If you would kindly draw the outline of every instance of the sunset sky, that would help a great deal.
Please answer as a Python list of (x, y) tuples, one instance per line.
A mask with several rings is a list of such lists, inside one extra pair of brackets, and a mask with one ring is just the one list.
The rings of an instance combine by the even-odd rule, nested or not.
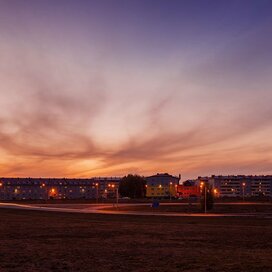
[(147, 175), (159, 172), (167, 172), (177, 175), (181, 173), (183, 179), (212, 174), (272, 174), (272, 0), (241, 1), (197, 0), (44, 0), (0, 0), (0, 176), (68, 177), (119, 176), (129, 173)]

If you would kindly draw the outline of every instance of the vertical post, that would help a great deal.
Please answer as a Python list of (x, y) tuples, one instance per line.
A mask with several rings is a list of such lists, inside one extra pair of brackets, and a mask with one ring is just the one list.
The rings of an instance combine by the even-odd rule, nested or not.
[(246, 185), (243, 181), (242, 185), (243, 199), (244, 202), (245, 189), (245, 185)]
[(98, 203), (98, 185), (100, 184), (97, 183), (95, 184), (96, 188), (96, 203)]
[(119, 189), (117, 186), (116, 191), (116, 206), (118, 209), (119, 195)]
[(207, 192), (206, 184), (204, 188), (205, 192), (204, 190), (205, 194), (205, 199), (204, 197), (205, 203), (204, 202), (205, 205), (205, 214), (207, 211), (207, 194), (206, 196)]
[(172, 199), (171, 190), (172, 186), (172, 182), (170, 182), (169, 185), (169, 190), (170, 198), (170, 202)]

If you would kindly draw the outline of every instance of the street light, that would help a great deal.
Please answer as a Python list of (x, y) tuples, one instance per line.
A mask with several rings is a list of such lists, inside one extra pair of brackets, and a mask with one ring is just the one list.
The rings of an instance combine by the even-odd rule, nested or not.
[(41, 188), (42, 188), (46, 189), (44, 191), (45, 197), (45, 201), (47, 201), (49, 199), (49, 195), (48, 188), (47, 188), (45, 183), (42, 183)]
[(207, 188), (206, 184), (202, 181), (201, 183), (200, 181), (200, 190), (201, 188), (200, 192), (202, 193), (202, 189), (204, 186), (204, 211), (206, 214), (207, 210)]
[(172, 182), (170, 182), (169, 185), (169, 190), (170, 200), (170, 202), (172, 198), (171, 191), (172, 186)]
[(97, 183), (95, 184), (96, 190), (96, 201), (98, 204), (98, 190), (99, 184)]
[[(113, 193), (114, 191), (115, 186), (116, 188), (116, 208), (118, 208), (119, 198), (119, 187), (114, 184), (111, 184), (113, 185), (109, 185), (113, 188)], [(113, 205), (114, 207), (114, 204)]]
[(243, 197), (243, 201), (244, 201), (245, 189), (246, 183), (244, 181), (242, 184)]
[(204, 208), (205, 214), (207, 211), (207, 188), (205, 184), (204, 189), (205, 195), (204, 193), (205, 199), (204, 197), (205, 202), (204, 205), (205, 203)]

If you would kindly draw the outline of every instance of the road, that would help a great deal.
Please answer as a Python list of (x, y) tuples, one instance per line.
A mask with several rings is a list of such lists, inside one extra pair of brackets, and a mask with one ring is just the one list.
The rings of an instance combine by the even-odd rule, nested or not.
[[(150, 216), (156, 216), (179, 217), (245, 217), (260, 216), (268, 218), (272, 218), (272, 213), (267, 213), (263, 214), (257, 213), (223, 213), (219, 214), (211, 213), (188, 213), (166, 212), (152, 212), (130, 211), (124, 211), (120, 210), (113, 204), (45, 204), (41, 205), (35, 204), (26, 204), (4, 203), (0, 203), (0, 208), (17, 209), (43, 211), (59, 212), (80, 213), (91, 213), (108, 214), (127, 215)], [(271, 205), (271, 203), (239, 202), (233, 203), (219, 203), (217, 204), (226, 205)], [(123, 204), (118, 204), (119, 208), (123, 207), (132, 206), (150, 206), (150, 203), (145, 203)], [(189, 205), (186, 203), (162, 203), (159, 205)]]

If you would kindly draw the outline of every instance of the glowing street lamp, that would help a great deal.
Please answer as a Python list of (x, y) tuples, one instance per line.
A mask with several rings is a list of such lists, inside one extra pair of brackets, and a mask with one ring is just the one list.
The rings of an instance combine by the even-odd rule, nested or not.
[(97, 183), (95, 183), (96, 191), (96, 201), (98, 204), (98, 190), (99, 184)]
[(172, 186), (173, 183), (171, 181), (169, 184), (169, 190), (170, 202), (172, 200), (172, 196), (171, 192)]
[(246, 183), (244, 182), (243, 181), (242, 185), (243, 199), (244, 202), (245, 189)]
[(205, 207), (204, 208), (206, 214), (207, 211), (207, 186), (204, 186), (205, 194)]
[(207, 210), (207, 187), (203, 181), (201, 182), (200, 183), (200, 191), (202, 194), (202, 190), (204, 186), (204, 211), (206, 214)]
[(44, 183), (42, 183), (40, 187), (41, 189), (45, 189), (43, 194), (45, 195), (45, 200), (48, 200), (49, 197), (48, 190), (46, 187), (46, 184)]

